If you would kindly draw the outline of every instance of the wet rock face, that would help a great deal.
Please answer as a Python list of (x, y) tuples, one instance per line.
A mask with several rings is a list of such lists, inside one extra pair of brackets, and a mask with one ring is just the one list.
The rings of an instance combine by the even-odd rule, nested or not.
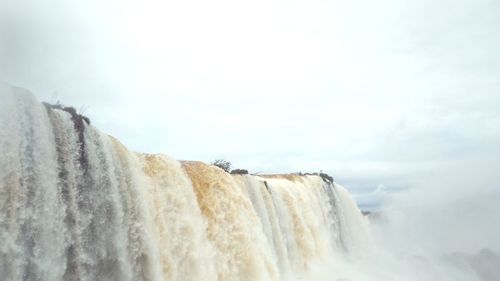
[(83, 115), (78, 113), (76, 109), (72, 107), (65, 106), (59, 103), (53, 104), (47, 103), (43, 103), (47, 110), (57, 109), (62, 110), (67, 112), (71, 115), (74, 122), (77, 122), (82, 123), (84, 122), (88, 124), (86, 125), (90, 125), (90, 119), (87, 117)]
[(322, 172), (306, 173), (298, 172), (293, 174), (301, 176), (308, 175), (312, 175), (319, 176), (327, 183), (332, 183), (334, 182), (334, 178), (331, 176), (327, 174)]
[(84, 170), (87, 170), (88, 166), (88, 160), (85, 154), (85, 139), (84, 134), (86, 125), (90, 125), (90, 119), (87, 117), (78, 113), (74, 107), (68, 107), (58, 103), (55, 104), (43, 103), (48, 111), (53, 110), (61, 110), (66, 112), (71, 115), (71, 120), (73, 121), (74, 127), (78, 134), (78, 139), (80, 146), (79, 156), (79, 161)]
[(326, 182), (332, 183), (334, 182), (334, 178), (331, 176), (325, 173), (319, 173), (319, 176)]

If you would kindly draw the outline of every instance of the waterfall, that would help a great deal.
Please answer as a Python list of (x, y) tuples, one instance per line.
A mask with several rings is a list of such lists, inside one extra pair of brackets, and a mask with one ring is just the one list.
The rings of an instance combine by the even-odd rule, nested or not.
[(317, 175), (232, 175), (215, 166), (193, 161), (178, 161), (167, 156), (134, 153), (112, 137), (102, 133), (90, 124), (89, 120), (69, 108), (40, 104), (27, 90), (0, 85), (0, 242), (0, 275), (3, 280), (35, 280), (46, 281), (69, 280), (214, 280), (270, 281), (289, 280), (305, 275), (313, 264), (324, 262), (334, 255), (346, 256), (359, 254), (369, 247), (369, 232), (367, 222), (348, 193), (342, 186)]

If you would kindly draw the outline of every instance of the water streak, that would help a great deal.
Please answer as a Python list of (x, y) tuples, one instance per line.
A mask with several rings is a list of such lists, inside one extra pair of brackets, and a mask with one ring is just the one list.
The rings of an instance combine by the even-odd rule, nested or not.
[(75, 280), (89, 281), (94, 280), (220, 280), (268, 281), (291, 280), (307, 273), (312, 265), (326, 261), (333, 255), (349, 255), (358, 253), (369, 247), (367, 223), (344, 188), (319, 176), (279, 175), (262, 176), (250, 175), (231, 175), (216, 167), (199, 162), (177, 161), (164, 155), (148, 155), (131, 152), (116, 139), (100, 132), (81, 116), (66, 108), (43, 105), (25, 90), (0, 85), (0, 232), (0, 275), (3, 280), (38, 280), (42, 281)]

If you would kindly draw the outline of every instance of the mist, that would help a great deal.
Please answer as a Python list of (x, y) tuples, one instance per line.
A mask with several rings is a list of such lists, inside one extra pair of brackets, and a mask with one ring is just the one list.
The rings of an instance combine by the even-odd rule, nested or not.
[(351, 256), (350, 259), (334, 258), (328, 266), (318, 266), (306, 280), (322, 281), (333, 280), (352, 280), (367, 281), (390, 280), (425, 281), (444, 280), (456, 280), (473, 281), (498, 280), (500, 273), (499, 239), (500, 229), (498, 222), (500, 218), (500, 208), (498, 204), (500, 193), (496, 179), (498, 172), (498, 161), (474, 162), (464, 163), (460, 166), (449, 167), (444, 173), (434, 177), (421, 180), (419, 185), (412, 189), (400, 192), (385, 201), (382, 208), (369, 215), (374, 247), (368, 247), (362, 255)]

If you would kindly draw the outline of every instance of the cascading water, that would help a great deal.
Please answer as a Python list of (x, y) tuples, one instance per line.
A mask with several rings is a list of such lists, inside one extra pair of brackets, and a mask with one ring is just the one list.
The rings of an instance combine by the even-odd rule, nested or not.
[(72, 110), (40, 104), (25, 90), (0, 85), (0, 280), (214, 280), (292, 280), (305, 274), (312, 265), (328, 259), (333, 255), (349, 255), (363, 250), (369, 244), (367, 223), (344, 188), (318, 175), (275, 175), (269, 176), (231, 175), (216, 167), (199, 162), (180, 162), (163, 155), (134, 154), (113, 138), (101, 133)]

